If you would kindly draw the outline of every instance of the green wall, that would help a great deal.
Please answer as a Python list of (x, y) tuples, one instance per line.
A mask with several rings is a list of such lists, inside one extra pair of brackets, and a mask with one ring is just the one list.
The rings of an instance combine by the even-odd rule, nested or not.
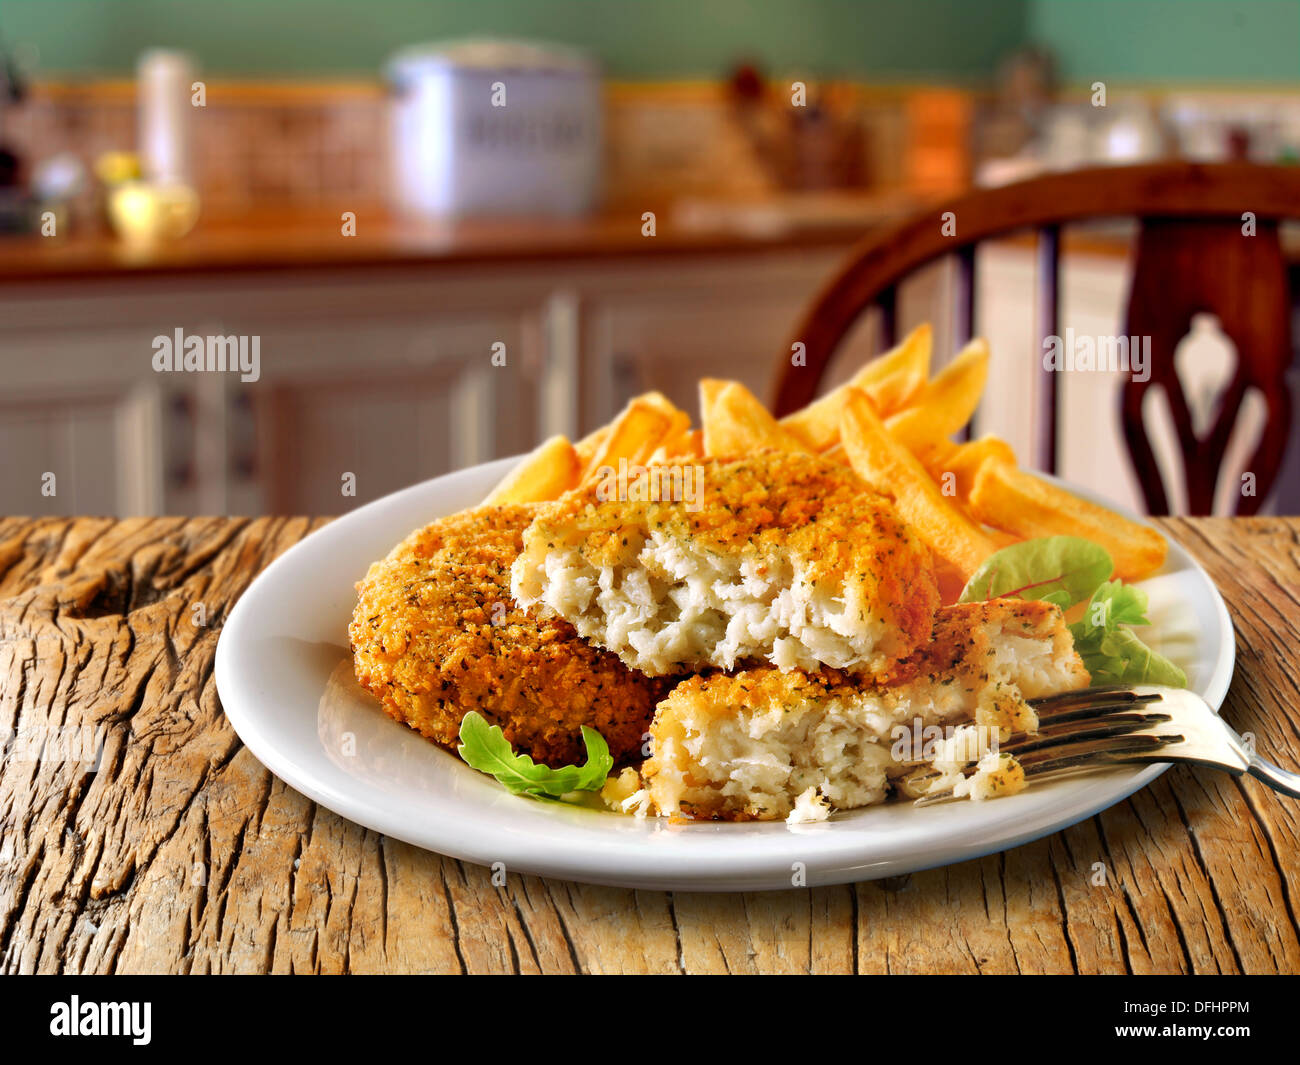
[(1216, 83), (1280, 83), (1300, 81), (1300, 0), (1029, 0), (1027, 38), (1051, 46), (1060, 58), (1064, 81), (1085, 84), (1110, 78), (1132, 82)]
[(480, 33), (552, 39), (584, 47), (602, 59), (611, 76), (629, 79), (717, 77), (742, 56), (756, 57), (771, 72), (901, 81), (940, 80), (966, 82), (987, 79), (1007, 50), (1038, 41), (1058, 51), (1065, 79), (1074, 84), (1109, 78), (1124, 81), (1199, 83), (1300, 82), (1300, 0), (0, 0), (0, 33), (7, 41), (36, 46), (42, 74), (129, 75), (142, 48), (165, 45), (191, 49), (210, 76), (367, 76), (379, 70), (385, 57), (404, 44)]
[(0, 32), (7, 40), (37, 45), (43, 72), (130, 73), (142, 47), (168, 45), (193, 50), (209, 75), (371, 75), (388, 55), (401, 45), (456, 36), (495, 34), (550, 39), (583, 46), (601, 58), (612, 76), (632, 79), (710, 77), (724, 74), (739, 56), (754, 56), (773, 71), (909, 80), (936, 77), (971, 81), (988, 75), (1001, 55), (1023, 37), (1026, 0), (543, 0), (117, 0), (0, 0)]

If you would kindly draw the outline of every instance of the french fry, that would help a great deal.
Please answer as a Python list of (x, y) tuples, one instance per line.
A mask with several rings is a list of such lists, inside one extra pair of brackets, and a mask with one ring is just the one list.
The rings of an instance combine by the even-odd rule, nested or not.
[(845, 465), (849, 465), (849, 459), (847, 453), (844, 448), (842, 442), (837, 441), (835, 444), (822, 453), (822, 458)]
[(933, 342), (933, 330), (929, 323), (923, 323), (915, 328), (898, 346), (861, 368), (849, 382), (849, 386), (859, 388), (867, 394), (877, 411), (889, 416), (911, 404), (926, 386), (929, 376)]
[(851, 389), (842, 415), (841, 438), (853, 468), (879, 493), (893, 498), (900, 515), (935, 553), (959, 572), (964, 583), (995, 548), (993, 542), (966, 514), (946, 498), (916, 457), (887, 431), (864, 392)]
[(781, 428), (797, 439), (806, 447), (815, 452), (824, 452), (835, 446), (839, 439), (839, 421), (844, 402), (846, 386), (841, 386), (805, 407), (786, 416), (779, 423)]
[(664, 456), (669, 457), (680, 455), (689, 450), (690, 423), (688, 414), (678, 411), (672, 418), (669, 430), (656, 450), (656, 454), (662, 452)]
[[(669, 457), (690, 446), (686, 438), (689, 430), (690, 416), (679, 409), (660, 392), (652, 391), (634, 397), (615, 420), (596, 429), (574, 445), (584, 472), (584, 476), (592, 474), (608, 457), (603, 455), (597, 462), (597, 456), (617, 425), (625, 435), (623, 443), (612, 445), (613, 453), (608, 456), (616, 463), (620, 455), (631, 458), (623, 453), (629, 440), (635, 438), (635, 432), (627, 427), (627, 419), (638, 421), (644, 427), (648, 417), (642, 412), (647, 408), (660, 411), (669, 417), (668, 428), (652, 454), (658, 454), (661, 450)], [(626, 436), (631, 431), (632, 437)]]
[(1008, 443), (1000, 438), (990, 435), (958, 445), (947, 442), (947, 448), (934, 449), (921, 458), (932, 477), (942, 485), (945, 475), (952, 474), (957, 497), (968, 502), (978, 472), (986, 462), (1004, 462), (1014, 467), (1018, 464), (1014, 451)]
[[(986, 527), (985, 531), (998, 549), (1020, 542), (1023, 538), (1016, 535), (1010, 532), (992, 527)], [(973, 517), (974, 511), (969, 511), (973, 520), (978, 520)]]
[(650, 459), (650, 464), (663, 464), (676, 460), (693, 460), (703, 457), (702, 442), (702, 430), (686, 430), (671, 441), (658, 447)]
[(926, 467), (937, 480), (936, 470), (947, 468), (946, 464), (958, 452), (959, 445), (944, 438), (940, 438), (913, 452), (922, 465)]
[(676, 413), (680, 410), (665, 396), (660, 391), (650, 391), (638, 395), (635, 399), (671, 415)]
[(849, 388), (857, 387), (867, 393), (877, 410), (888, 415), (902, 409), (922, 391), (927, 381), (932, 348), (932, 329), (927, 322), (916, 328), (896, 347), (867, 363), (848, 382), (805, 407), (781, 419), (781, 426), (814, 451), (826, 451), (839, 440), (840, 415)]
[(583, 470), (588, 468), (597, 451), (608, 436), (611, 429), (611, 424), (606, 424), (596, 429), (573, 445)]
[(575, 449), (564, 436), (557, 435), (547, 439), (510, 471), (485, 499), (485, 505), (499, 505), (549, 501), (557, 498), (577, 484), (582, 470), (581, 464)]
[(1134, 522), (1106, 508), (1082, 499), (1052, 483), (1003, 462), (985, 462), (978, 470), (970, 496), (971, 507), (981, 521), (1026, 539), (1058, 535), (1078, 536), (1100, 544), (1110, 553), (1115, 565), (1114, 577), (1127, 581), (1139, 580), (1159, 569), (1165, 561), (1168, 546), (1163, 536), (1153, 528)]
[(689, 425), (689, 416), (671, 405), (654, 393), (633, 398), (609, 427), (609, 432), (601, 441), (584, 469), (583, 481), (591, 480), (604, 467), (617, 469), (621, 460), (626, 460), (629, 465), (645, 465), (654, 453), (665, 441), (681, 435)]
[(805, 452), (809, 450), (798, 438), (784, 429), (749, 390), (739, 383), (712, 379), (701, 379), (699, 386), (704, 455), (712, 457), (742, 457), (762, 448), (774, 448), (795, 452)]
[(913, 403), (901, 411), (887, 418), (886, 425), (892, 434), (913, 452), (921, 450), (941, 439), (946, 439), (966, 425), (974, 414), (987, 381), (989, 358), (989, 351), (985, 340), (974, 339), (937, 375), (932, 379)]
[(668, 430), (660, 442), (660, 446), (666, 449), (666, 453), (670, 456), (677, 454), (686, 444), (686, 439), (690, 431), (690, 415), (673, 404), (668, 398), (658, 391), (650, 391), (636, 398), (661, 411), (670, 418)]

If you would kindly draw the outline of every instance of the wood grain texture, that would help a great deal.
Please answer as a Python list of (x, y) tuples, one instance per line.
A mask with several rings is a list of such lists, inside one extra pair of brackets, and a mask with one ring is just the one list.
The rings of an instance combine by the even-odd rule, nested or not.
[[(1178, 766), (1129, 800), (1062, 833), (1000, 855), (888, 881), (814, 890), (726, 895), (637, 892), (510, 875), (502, 888), (493, 887), (489, 871), (412, 848), (345, 821), (280, 783), (243, 748), (222, 714), (211, 673), (218, 631), (232, 603), (260, 568), (320, 523), (304, 519), (0, 520), (0, 730), (98, 726), (106, 739), (98, 772), (64, 761), (7, 755), (0, 769), (0, 972), (588, 972), (593, 973), (1300, 972), (1298, 805), (1252, 781)], [(1282, 765), (1300, 765), (1300, 519), (1168, 519), (1163, 526), (1202, 561), (1224, 592), (1238, 632), (1238, 671), (1223, 713)], [(203, 603), (207, 624), (195, 624), (194, 604)]]

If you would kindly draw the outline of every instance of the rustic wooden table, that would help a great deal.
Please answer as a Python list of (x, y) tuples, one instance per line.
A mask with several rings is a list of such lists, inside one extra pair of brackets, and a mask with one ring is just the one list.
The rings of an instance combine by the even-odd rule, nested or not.
[[(412, 848), (346, 821), (283, 785), (245, 750), (224, 718), (212, 677), (219, 627), (234, 600), (266, 563), (321, 523), (300, 519), (5, 520), (0, 520), (0, 728), (15, 735), (0, 770), (0, 970), (71, 972), (1293, 972), (1300, 971), (1298, 804), (1246, 779), (1178, 766), (1129, 800), (1067, 831), (1003, 854), (890, 881), (777, 893), (718, 895), (627, 891), (515, 876), (495, 889), (486, 870)], [(1255, 733), (1259, 749), (1285, 765), (1300, 766), (1300, 519), (1171, 519), (1163, 526), (1205, 565), (1225, 595), (1238, 633), (1238, 670), (1223, 712), (1236, 729)], [(97, 773), (69, 761), (24, 755), (23, 737), (99, 725), (108, 737)]]

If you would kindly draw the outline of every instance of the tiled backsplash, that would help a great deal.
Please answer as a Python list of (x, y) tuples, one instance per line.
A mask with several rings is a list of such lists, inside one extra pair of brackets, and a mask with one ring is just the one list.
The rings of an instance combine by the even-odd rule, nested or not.
[[(383, 88), (374, 84), (264, 85), (213, 83), (206, 88), (206, 106), (194, 109), (194, 153), (196, 180), (206, 218), (241, 214), (253, 208), (325, 208), (380, 205), (389, 201), (389, 99)], [(756, 197), (773, 190), (775, 178), (733, 111), (721, 85), (629, 85), (607, 86), (605, 204), (610, 207), (641, 208), (681, 196)], [(127, 81), (84, 85), (37, 85), (28, 99), (6, 114), (4, 136), (30, 167), (59, 153), (72, 152), (89, 167), (105, 151), (135, 149), (137, 112), (134, 86)], [(895, 187), (904, 180), (905, 100), (901, 94), (846, 89), (847, 117), (861, 128), (862, 179), (875, 187)], [(89, 211), (94, 195), (89, 189), (75, 208)]]
[[(241, 215), (251, 210), (367, 208), (389, 204), (389, 96), (380, 83), (213, 83), (206, 87), (206, 106), (194, 109), (194, 161), (203, 214), (208, 219)], [(782, 140), (793, 127), (789, 112), (770, 108), (760, 117), (769, 135), (763, 148), (754, 135), (754, 115), (742, 119), (721, 83), (613, 83), (606, 86), (604, 205), (613, 209), (642, 210), (679, 199), (749, 199), (780, 191), (801, 151), (811, 156), (826, 148), (825, 141)], [(827, 88), (839, 125), (851, 133), (853, 180), (870, 189), (948, 194), (962, 187), (969, 176), (970, 126), (980, 123), (978, 95), (960, 90), (891, 88), (838, 82)], [(136, 147), (137, 108), (135, 83), (121, 81), (80, 84), (37, 84), (28, 99), (4, 111), (0, 141), (16, 149), (29, 168), (62, 152), (72, 152), (89, 167), (102, 152)], [(1170, 122), (1191, 113), (1209, 119), (1264, 124), (1253, 148), (1275, 156), (1278, 145), (1300, 144), (1300, 97), (1296, 93), (1166, 92), (1141, 94)], [(90, 186), (73, 206), (76, 213), (94, 217), (95, 191)], [(773, 85), (767, 99), (780, 100), (790, 87)]]
[[(209, 217), (240, 214), (254, 207), (368, 205), (385, 201), (388, 181), (387, 100), (380, 89), (369, 87), (327, 87), (317, 91), (213, 85), (208, 88), (206, 107), (194, 107), (194, 169), (204, 213)], [(6, 134), (30, 167), (57, 153), (72, 152), (90, 167), (102, 152), (136, 148), (137, 107), (132, 86), (117, 83), (87, 87), (41, 86), (7, 119)]]

